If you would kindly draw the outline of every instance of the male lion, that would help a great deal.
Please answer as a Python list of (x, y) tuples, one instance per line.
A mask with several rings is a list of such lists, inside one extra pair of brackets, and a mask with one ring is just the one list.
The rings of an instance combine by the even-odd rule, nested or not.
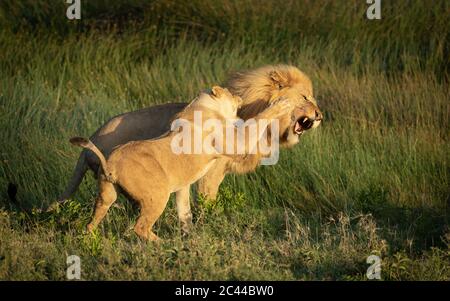
[[(284, 65), (277, 65), (273, 66), (266, 66), (251, 70), (235, 73), (227, 80), (225, 85), (233, 94), (241, 97), (244, 103), (238, 112), (238, 116), (243, 119), (254, 117), (263, 110), (274, 100), (282, 96), (299, 100), (309, 113), (296, 120), (291, 120), (291, 116), (287, 114), (284, 118), (280, 119), (282, 132), (280, 132), (281, 146), (288, 147), (296, 144), (304, 131), (312, 127), (317, 127), (322, 119), (322, 115), (313, 96), (313, 90), (311, 80), (302, 72), (294, 66)], [(155, 138), (169, 131), (171, 118), (186, 107), (187, 103), (169, 103), (119, 115), (108, 121), (89, 138), (101, 151), (107, 157), (116, 146), (127, 142)], [(258, 165), (254, 163), (258, 158), (250, 155), (247, 160), (241, 160), (240, 164), (236, 162), (230, 162), (228, 158), (219, 159), (214, 163), (214, 167), (199, 181), (198, 192), (206, 196), (210, 199), (215, 199), (220, 184), (227, 173), (234, 172), (244, 173), (252, 170)], [(66, 189), (59, 199), (60, 203), (69, 198), (75, 192), (89, 167), (96, 174), (100, 163), (98, 158), (91, 150), (83, 150), (79, 158), (73, 175)], [(189, 190), (179, 190), (176, 197), (177, 202), (185, 202), (189, 197)]]
[[(93, 219), (88, 226), (88, 232), (92, 231), (104, 217), (107, 211), (117, 197), (117, 191), (123, 191), (130, 199), (135, 200), (140, 206), (141, 212), (133, 230), (143, 239), (155, 240), (159, 238), (151, 231), (152, 227), (163, 211), (166, 206), (170, 193), (182, 190), (189, 190), (189, 186), (203, 176), (211, 167), (217, 159), (226, 156), (232, 161), (240, 156), (236, 154), (226, 154), (213, 148), (221, 144), (235, 143), (237, 135), (233, 135), (232, 141), (216, 141), (211, 146), (212, 150), (206, 153), (196, 154), (191, 149), (186, 153), (174, 153), (173, 143), (178, 131), (171, 131), (158, 139), (154, 139), (129, 142), (115, 149), (106, 160), (101, 151), (89, 140), (79, 137), (75, 137), (70, 140), (73, 144), (81, 146), (90, 150), (99, 158), (101, 167), (98, 172), (99, 186), (99, 194), (97, 198)], [(177, 115), (177, 120), (182, 120), (190, 124), (189, 134), (195, 137), (195, 131), (199, 131), (204, 138), (210, 132), (194, 122), (196, 114), (201, 111), (203, 120), (213, 120), (221, 123), (222, 137), (226, 137), (226, 121), (237, 119), (237, 109), (242, 101), (240, 97), (234, 96), (226, 89), (216, 86), (211, 89), (211, 93), (203, 93)], [(273, 119), (294, 111), (294, 106), (292, 101), (282, 98), (257, 115), (255, 119)], [(192, 217), (190, 211), (189, 199), (177, 209), (184, 232), (188, 232)], [(256, 146), (244, 144), (248, 149), (245, 153)], [(195, 141), (203, 146), (205, 141)], [(230, 130), (237, 130), (233, 123)]]

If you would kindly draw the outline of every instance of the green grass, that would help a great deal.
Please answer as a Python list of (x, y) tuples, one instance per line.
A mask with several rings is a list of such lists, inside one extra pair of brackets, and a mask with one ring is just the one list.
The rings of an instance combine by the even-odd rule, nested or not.
[[(111, 8), (103, 1), (91, 1), (83, 7), (82, 21), (66, 21), (64, 3), (50, 5), (43, 1), (7, 1), (0, 4), (0, 198), (0, 279), (65, 279), (66, 255), (76, 254), (82, 258), (82, 279), (255, 279), (260, 280), (325, 279), (364, 280), (370, 254), (381, 255), (383, 280), (450, 280), (450, 163), (449, 34), (448, 1), (382, 2), (382, 21), (365, 20), (365, 1), (283, 1), (282, 5), (277, 1), (194, 1), (119, 1)], [(130, 229), (138, 211), (122, 197), (118, 208), (112, 208), (96, 234), (84, 235), (83, 230), (90, 217), (97, 188), (92, 176), (87, 177), (71, 201), (55, 213), (25, 213), (9, 202), (5, 188), (11, 182), (18, 185), (18, 201), (26, 208), (39, 208), (52, 202), (65, 188), (80, 151), (67, 143), (70, 136), (90, 134), (113, 115), (159, 103), (189, 101), (202, 89), (224, 81), (229, 71), (276, 63), (295, 64), (311, 77), (325, 120), (318, 129), (303, 136), (299, 145), (282, 153), (278, 165), (260, 167), (257, 172), (243, 176), (229, 175), (222, 185), (218, 204), (208, 207), (198, 206), (194, 209), (195, 231), (186, 239), (181, 239), (173, 201), (155, 227), (163, 241), (159, 244), (141, 242)]]

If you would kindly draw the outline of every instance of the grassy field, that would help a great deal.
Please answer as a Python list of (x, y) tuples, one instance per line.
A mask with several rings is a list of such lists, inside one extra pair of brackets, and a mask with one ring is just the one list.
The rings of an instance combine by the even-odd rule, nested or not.
[[(111, 6), (105, 1), (82, 2), (82, 20), (67, 21), (64, 2), (3, 0), (0, 4), (0, 280), (66, 280), (66, 255), (77, 254), (82, 260), (82, 279), (219, 280), (366, 280), (367, 256), (374, 254), (382, 257), (382, 280), (450, 280), (450, 98), (449, 75), (450, 5), (448, 1), (382, 1), (382, 20), (366, 20), (366, 1), (270, 1), (266, 0), (222, 1), (116, 1)], [(97, 188), (93, 177), (88, 175), (71, 201), (54, 213), (42, 213), (36, 210), (49, 204), (64, 190), (80, 151), (67, 142), (72, 135), (89, 135), (114, 114), (162, 103), (188, 101), (204, 88), (224, 81), (229, 71), (277, 63), (294, 64), (310, 76), (325, 119), (319, 128), (304, 135), (296, 148), (283, 151), (278, 165), (261, 167), (254, 173), (242, 176), (229, 175), (222, 185), (219, 200), (214, 206), (196, 205), (194, 209), (194, 231), (187, 239), (181, 238), (174, 204), (172, 200), (156, 226), (156, 232), (164, 240), (159, 244), (140, 242), (131, 229), (138, 210), (122, 197), (117, 208), (112, 208), (96, 233), (88, 236), (82, 232), (90, 217)], [(9, 183), (17, 184), (17, 204), (11, 204), (6, 191)]]

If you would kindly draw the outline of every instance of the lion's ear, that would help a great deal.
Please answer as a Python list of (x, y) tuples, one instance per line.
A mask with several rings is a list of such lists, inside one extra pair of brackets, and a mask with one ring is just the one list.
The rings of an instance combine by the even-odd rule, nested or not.
[(284, 87), (288, 86), (289, 82), (287, 77), (283, 74), (280, 72), (276, 70), (274, 70), (269, 73), (269, 76), (274, 84), (278, 89), (282, 89)]
[(218, 98), (222, 96), (225, 92), (225, 89), (219, 86), (213, 86), (211, 90), (212, 95)]

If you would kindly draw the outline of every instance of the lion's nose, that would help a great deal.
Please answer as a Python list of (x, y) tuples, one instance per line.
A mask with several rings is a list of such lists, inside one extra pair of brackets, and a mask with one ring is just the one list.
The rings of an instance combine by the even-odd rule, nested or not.
[(319, 110), (315, 110), (315, 120), (319, 121), (323, 119), (323, 115)]

